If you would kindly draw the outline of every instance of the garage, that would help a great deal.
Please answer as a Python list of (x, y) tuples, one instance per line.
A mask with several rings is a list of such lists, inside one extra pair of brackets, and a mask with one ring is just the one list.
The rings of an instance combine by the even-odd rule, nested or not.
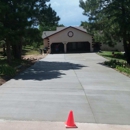
[(67, 43), (67, 52), (70, 53), (83, 52), (90, 52), (90, 43), (88, 42), (71, 42)]
[(52, 43), (51, 46), (51, 53), (64, 53), (64, 44), (62, 43)]
[(48, 53), (78, 53), (91, 52), (93, 51), (92, 44), (92, 35), (89, 34), (82, 26), (78, 27), (74, 27), (71, 26), (67, 27), (57, 27), (56, 30), (52, 31), (44, 31), (42, 36), (43, 40), (44, 48), (48, 48), (49, 47)]

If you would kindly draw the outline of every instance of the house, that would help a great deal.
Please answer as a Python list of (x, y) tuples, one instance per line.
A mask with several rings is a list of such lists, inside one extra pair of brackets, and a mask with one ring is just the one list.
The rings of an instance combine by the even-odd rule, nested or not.
[[(88, 32), (87, 34), (86, 28), (85, 30), (82, 26), (78, 27), (74, 27), (71, 26), (67, 27), (57, 27), (55, 31), (44, 31), (42, 35), (44, 46), (44, 48), (49, 48), (49, 53), (61, 53), (84, 52), (93, 52), (94, 48), (93, 47), (93, 37)], [(103, 51), (111, 51), (113, 50), (124, 51), (123, 43), (121, 40), (118, 44), (113, 47), (108, 46), (110, 45), (102, 44), (100, 48)]]
[(87, 32), (82, 26), (78, 27), (74, 27), (70, 26), (68, 27), (56, 27), (58, 28), (54, 31), (44, 31), (42, 35), (43, 40), (44, 44), (44, 48), (49, 48), (49, 53), (61, 53), (78, 52), (91, 52), (93, 51), (92, 44), (92, 35), (91, 35), (88, 33)]

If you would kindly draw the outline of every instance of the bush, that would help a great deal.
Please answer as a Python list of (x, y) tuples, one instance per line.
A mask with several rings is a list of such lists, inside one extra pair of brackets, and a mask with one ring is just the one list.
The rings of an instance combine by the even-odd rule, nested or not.
[(108, 61), (105, 61), (104, 64), (112, 68), (115, 68), (121, 72), (126, 72), (124, 73), (130, 74), (130, 65), (129, 65), (125, 62), (120, 62), (116, 60), (112, 60)]
[(117, 60), (111, 60), (109, 61), (105, 61), (104, 64), (109, 66), (113, 68), (116, 68), (117, 65), (123, 67), (129, 67), (129, 65), (125, 62), (120, 62)]
[(0, 75), (13, 76), (16, 74), (16, 70), (12, 67), (8, 65), (0, 65)]

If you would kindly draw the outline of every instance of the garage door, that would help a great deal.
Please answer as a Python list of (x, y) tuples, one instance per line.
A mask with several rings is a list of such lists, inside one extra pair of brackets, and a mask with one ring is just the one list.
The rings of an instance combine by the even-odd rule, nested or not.
[(73, 53), (80, 52), (90, 52), (90, 43), (88, 42), (69, 42), (67, 45), (67, 52), (71, 53), (75, 52)]
[(64, 47), (63, 43), (52, 43), (51, 46), (51, 53), (64, 53)]

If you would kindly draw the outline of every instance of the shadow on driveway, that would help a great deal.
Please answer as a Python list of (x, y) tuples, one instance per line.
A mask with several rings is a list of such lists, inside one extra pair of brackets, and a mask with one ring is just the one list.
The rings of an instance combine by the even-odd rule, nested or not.
[[(80, 64), (76, 64), (68, 62), (57, 62), (53, 61), (55, 62), (45, 61), (39, 61), (32, 66), (23, 72), (18, 75), (13, 79), (17, 80), (21, 79), (24, 80), (46, 80), (58, 78), (62, 78), (60, 77), (67, 74), (65, 73), (69, 70), (75, 70), (80, 69), (84, 67), (88, 67), (86, 66), (84, 66)], [(67, 72), (70, 74), (73, 72)]]

